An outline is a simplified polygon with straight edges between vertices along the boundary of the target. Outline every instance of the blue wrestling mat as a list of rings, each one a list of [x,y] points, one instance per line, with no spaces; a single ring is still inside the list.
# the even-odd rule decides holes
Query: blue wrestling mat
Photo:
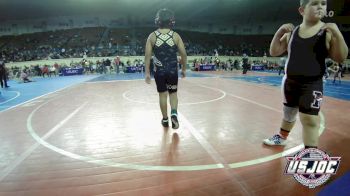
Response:
[[[341,196],[350,195],[350,172],[347,172],[342,176],[338,178],[325,187],[324,189],[319,192],[318,196],[325,196],[334,195]]]
[[[350,81],[342,81],[340,85],[337,81],[334,85],[331,80],[327,80],[324,84],[324,95],[344,100],[350,100]],[[281,86],[282,76],[239,76],[237,77],[224,77],[228,79],[239,80],[254,83],[267,85],[272,86]]]
[[[94,75],[80,75],[78,76],[71,76],[44,78],[32,78],[33,82],[27,83],[21,83],[12,80],[8,82],[9,88],[4,89],[0,90],[1,94],[0,95],[0,111],[2,111],[23,103],[43,95],[62,89],[84,82],[92,79],[98,76]]]

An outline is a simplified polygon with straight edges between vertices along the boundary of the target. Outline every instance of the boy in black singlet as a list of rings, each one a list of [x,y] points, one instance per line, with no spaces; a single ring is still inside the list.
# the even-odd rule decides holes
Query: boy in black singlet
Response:
[[[167,95],[169,95],[171,110],[171,114],[172,128],[176,129],[179,128],[179,123],[177,117],[177,112],[178,100],[177,95],[178,73],[178,64],[177,53],[178,51],[181,57],[182,71],[181,70],[182,77],[185,77],[187,58],[186,52],[183,41],[179,35],[171,29],[175,23],[174,14],[173,12],[167,9],[162,9],[157,12],[155,20],[156,25],[158,25],[158,29],[150,34],[147,40],[145,50],[145,82],[149,84],[151,80],[150,73],[150,64],[152,53],[154,53],[153,62],[155,69],[154,77],[156,82],[157,88],[159,95],[159,103],[163,118],[161,122],[164,127],[168,127],[169,126],[167,110]]]
[[[263,141],[267,145],[285,145],[288,136],[295,123],[298,112],[303,129],[303,141],[306,148],[318,148],[320,119],[318,115],[323,97],[323,82],[322,78],[326,70],[325,61],[327,56],[337,62],[342,62],[347,56],[348,52],[348,48],[341,33],[336,24],[332,23],[325,23],[320,20],[325,16],[327,9],[327,0],[300,0],[299,12],[302,16],[303,20],[301,24],[295,28],[292,24],[285,24],[281,26],[275,34],[270,47],[270,52],[271,56],[278,56],[282,54],[286,51],[288,52],[288,58],[286,64],[286,73],[282,82],[282,89],[284,96],[283,118],[279,133]]]

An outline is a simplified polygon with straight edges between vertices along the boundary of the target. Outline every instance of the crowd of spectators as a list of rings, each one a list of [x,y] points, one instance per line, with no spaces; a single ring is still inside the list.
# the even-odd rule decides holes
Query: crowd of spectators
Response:
[[[18,67],[13,67],[9,70],[9,74],[14,77],[19,76],[24,69],[28,76],[50,76],[54,73],[58,75],[61,69],[80,67],[84,68],[84,73],[92,73],[123,72],[128,67],[134,66],[138,67],[143,65],[142,60],[135,60],[134,62],[109,59],[106,57],[117,56],[144,56],[144,47],[147,36],[153,29],[111,29],[103,27],[88,28],[74,29],[18,35],[19,36],[6,36],[0,37],[0,58],[5,62],[16,62],[40,60],[75,58],[83,58],[83,61],[71,62],[68,66],[67,64],[41,65],[29,65],[21,69]],[[246,55],[250,57],[267,57],[270,43],[272,35],[228,35],[204,33],[178,30],[178,32],[182,35],[188,55],[206,57],[203,59],[197,59],[191,63],[193,71],[197,69],[199,64],[215,64],[216,70],[225,70],[242,69],[243,62],[240,57]],[[263,60],[248,61],[249,66],[260,65],[264,65],[264,70],[281,70],[280,62],[272,62],[268,61],[264,58]],[[88,57],[105,57],[104,59],[93,62],[89,60],[84,60]],[[231,56],[229,60],[221,61],[217,57],[219,53],[222,56]],[[345,64],[345,70],[350,69]],[[347,39],[350,36],[343,36]]]
[[[20,35],[14,36],[5,36],[0,38],[0,45],[1,57],[8,62],[17,62],[48,59],[78,58],[91,57],[124,56],[144,56],[144,47],[147,36],[153,29],[111,29],[103,27],[95,27],[93,28],[87,28],[63,30]],[[198,55],[202,56],[213,55],[213,51],[217,50],[220,55],[229,56],[239,56],[245,53],[251,56],[262,56],[268,49],[271,36],[258,35],[254,36],[248,35],[226,35],[205,33],[185,31],[179,31],[183,38],[189,56],[190,55]]]

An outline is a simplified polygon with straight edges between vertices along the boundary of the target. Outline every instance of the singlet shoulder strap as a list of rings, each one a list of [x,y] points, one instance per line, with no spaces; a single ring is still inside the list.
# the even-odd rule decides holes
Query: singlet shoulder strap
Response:
[[[170,30],[167,34],[172,37],[173,37],[174,33],[174,31]]]
[[[157,30],[155,31],[154,32],[157,38],[161,33]]]
[[[299,26],[300,25],[296,26],[292,32],[288,41],[289,44],[293,38],[294,40],[295,33],[299,31],[297,30],[301,27]]]

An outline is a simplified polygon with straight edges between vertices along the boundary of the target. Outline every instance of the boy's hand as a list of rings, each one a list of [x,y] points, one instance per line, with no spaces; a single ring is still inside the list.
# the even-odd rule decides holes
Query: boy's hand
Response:
[[[335,23],[325,23],[323,27],[320,29],[322,29],[332,34],[332,35],[336,35],[339,31],[340,32],[339,28],[338,27]]]
[[[146,74],[145,77],[145,81],[148,85],[149,84],[151,83],[151,79],[150,74]]]
[[[181,71],[182,78],[185,78],[186,76],[186,72],[185,71]]]
[[[278,31],[282,36],[286,33],[292,32],[294,29],[295,28],[293,24],[289,23],[285,24],[283,24],[279,29]]]

